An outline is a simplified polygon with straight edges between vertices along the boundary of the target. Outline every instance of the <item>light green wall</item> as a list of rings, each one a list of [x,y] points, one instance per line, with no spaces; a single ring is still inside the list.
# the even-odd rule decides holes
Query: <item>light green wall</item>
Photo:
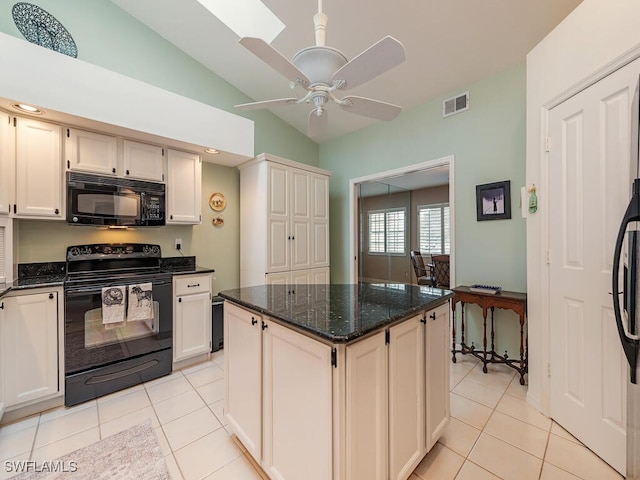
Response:
[[[255,122],[255,154],[266,152],[315,166],[320,162],[318,145],[268,111],[239,112],[232,105],[249,102],[251,99],[107,0],[30,0],[57,18],[68,30],[77,44],[79,59],[251,119]],[[196,226],[171,226],[126,232],[110,232],[94,229],[73,229],[62,222],[22,220],[18,223],[17,262],[64,261],[64,249],[67,245],[95,241],[130,241],[153,242],[161,245],[165,256],[180,255],[174,248],[174,237],[183,238],[184,255],[196,255],[199,263],[216,269],[214,290],[237,287],[239,283],[239,177],[237,169],[204,163],[203,174],[203,224]],[[226,223],[221,227],[212,227],[211,222],[213,212],[208,205],[208,197],[215,191],[223,192],[227,199],[227,207],[222,214]],[[15,26],[11,13],[15,0],[0,0],[0,31],[20,38],[24,38]]]
[[[456,285],[482,283],[502,286],[505,290],[526,291],[525,220],[520,217],[519,192],[525,181],[525,65],[521,64],[497,75],[485,79],[405,112],[390,123],[382,122],[320,146],[320,167],[332,171],[330,185],[331,279],[333,283],[349,282],[349,180],[376,173],[451,155],[455,155],[455,235]],[[475,185],[510,179],[512,219],[477,222],[476,217]],[[467,90],[470,94],[470,110],[442,119],[442,100]],[[510,354],[515,353],[513,344],[516,322],[506,322],[499,329],[501,335],[508,338]]]

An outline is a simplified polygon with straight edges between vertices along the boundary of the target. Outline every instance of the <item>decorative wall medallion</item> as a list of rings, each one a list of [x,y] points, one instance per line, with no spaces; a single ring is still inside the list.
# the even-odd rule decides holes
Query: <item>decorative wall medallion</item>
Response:
[[[221,216],[217,216],[212,219],[212,224],[217,227],[221,226],[224,224],[224,220]]]
[[[217,192],[212,194],[209,200],[209,204],[211,208],[215,211],[223,211],[226,206],[226,201],[224,195],[221,193]]]
[[[19,2],[14,5],[12,9],[12,15],[15,23],[18,29],[29,42],[39,45],[72,57],[77,58],[78,52],[77,47],[71,35],[61,23],[53,16],[43,9],[36,5],[24,2]]]

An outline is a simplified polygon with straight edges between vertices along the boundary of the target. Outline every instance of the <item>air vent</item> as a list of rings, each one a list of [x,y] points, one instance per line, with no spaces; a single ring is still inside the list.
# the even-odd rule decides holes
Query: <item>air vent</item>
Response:
[[[443,118],[469,109],[469,92],[464,92],[466,93],[444,100],[443,103]]]

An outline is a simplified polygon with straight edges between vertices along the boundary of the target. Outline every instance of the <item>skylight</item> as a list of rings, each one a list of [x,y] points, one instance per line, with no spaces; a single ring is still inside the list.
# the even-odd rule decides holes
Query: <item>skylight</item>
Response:
[[[284,28],[286,26],[271,11],[268,7],[259,0],[196,0],[206,8],[240,37],[255,37],[260,38],[270,44]]]

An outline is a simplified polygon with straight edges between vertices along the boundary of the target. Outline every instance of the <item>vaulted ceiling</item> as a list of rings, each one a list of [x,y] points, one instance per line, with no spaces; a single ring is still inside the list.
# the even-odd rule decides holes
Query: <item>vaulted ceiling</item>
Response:
[[[579,4],[580,0],[420,0],[324,0],[323,11],[329,16],[326,44],[341,51],[349,60],[386,35],[390,35],[402,42],[406,51],[407,61],[364,84],[348,91],[348,95],[357,95],[399,105],[405,110],[447,93],[454,93],[473,82],[524,61],[528,52]],[[305,92],[298,87],[293,92],[289,88],[289,81],[253,55],[238,43],[239,38],[196,0],[111,0],[117,5],[256,101],[295,96],[301,97]],[[315,44],[312,18],[317,9],[316,0],[262,0],[287,27],[270,44],[290,60],[298,50]],[[328,125],[325,136],[313,139],[321,143],[372,124],[375,120],[346,112],[330,104]],[[273,107],[272,112],[306,135],[310,106],[306,104]]]

